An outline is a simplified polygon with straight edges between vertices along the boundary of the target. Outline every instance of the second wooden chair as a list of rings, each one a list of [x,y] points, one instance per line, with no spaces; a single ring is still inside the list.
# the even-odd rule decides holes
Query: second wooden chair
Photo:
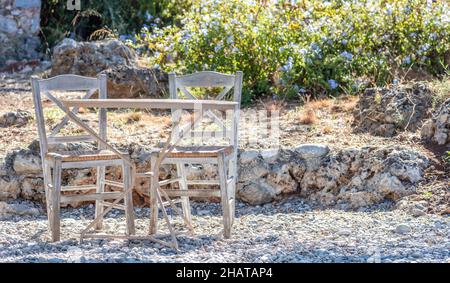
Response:
[[[172,179],[160,181],[160,185],[164,185],[178,182],[180,189],[163,189],[164,193],[171,197],[178,197],[182,205],[182,211],[188,224],[192,228],[189,198],[194,197],[208,198],[213,197],[219,197],[221,201],[223,214],[224,238],[230,238],[235,212],[235,196],[237,177],[237,165],[239,106],[241,98],[242,84],[242,72],[237,72],[233,75],[207,71],[188,75],[180,76],[169,74],[169,82],[170,98],[174,99],[185,98],[194,100],[198,98],[187,88],[216,88],[216,95],[211,99],[209,94],[205,99],[222,100],[229,98],[238,104],[232,115],[230,124],[225,121],[212,111],[203,111],[199,109],[200,118],[207,117],[213,121],[219,128],[218,133],[228,141],[227,145],[213,145],[178,146],[164,159],[162,164],[175,164],[177,175]],[[218,180],[187,180],[186,164],[216,164]],[[151,211],[150,233],[157,233],[158,208],[154,198]],[[194,125],[189,125],[189,136],[192,138],[209,136],[197,129],[198,124],[194,121]],[[173,135],[175,139],[181,135],[185,137],[187,130],[180,127],[175,127]],[[181,112],[175,109],[172,113],[173,122],[180,121]],[[194,185],[218,186],[218,189],[192,189]],[[153,155],[151,163],[153,168],[157,157]],[[217,94],[217,88],[223,88],[221,92]],[[179,89],[183,95],[178,94]]]

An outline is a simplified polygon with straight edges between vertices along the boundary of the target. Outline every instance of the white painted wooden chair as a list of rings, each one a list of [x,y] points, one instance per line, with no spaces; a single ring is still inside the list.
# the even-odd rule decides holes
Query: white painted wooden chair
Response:
[[[57,135],[69,122],[67,115],[52,129],[48,136],[47,133],[41,96],[42,93],[55,105],[61,109],[65,106],[50,92],[57,91],[87,91],[83,99],[89,99],[97,90],[100,98],[107,98],[107,75],[101,75],[95,78],[72,75],[61,75],[47,79],[32,78],[31,82],[38,130],[43,171],[45,193],[49,226],[53,241],[60,241],[60,204],[75,201],[95,201],[95,215],[99,216],[108,204],[107,200],[111,201],[120,197],[121,192],[105,192],[105,185],[125,190],[132,185],[132,168],[127,164],[116,154],[108,150],[102,145],[98,144],[98,150],[84,151],[59,151],[51,150],[56,144],[95,141],[91,135],[77,135],[65,136]],[[68,168],[96,168],[97,180],[95,185],[67,186],[61,186],[61,170]],[[127,234],[134,234],[135,230],[134,223],[134,216],[131,191],[124,198],[123,204],[115,206],[115,208],[124,209],[126,213]],[[105,179],[105,166],[121,166],[123,171],[123,183]],[[100,108],[98,122],[99,136],[106,140],[107,134],[107,112],[105,108]],[[95,194],[91,193],[71,195],[64,195],[63,192],[78,191],[78,190],[87,191],[96,190]],[[103,228],[101,220],[95,228],[99,229]],[[79,108],[73,108],[72,113],[76,114]]]
[[[224,238],[230,238],[235,214],[235,196],[237,176],[237,155],[238,145],[237,141],[238,133],[239,107],[242,89],[242,72],[238,71],[233,75],[207,71],[181,76],[169,73],[169,86],[170,98],[175,99],[183,98],[192,99],[198,99],[188,88],[224,88],[216,97],[208,98],[202,97],[202,99],[223,100],[229,98],[238,103],[237,108],[232,114],[231,123],[227,123],[218,115],[212,111],[206,111],[199,115],[210,118],[220,129],[212,132],[207,132],[208,136],[220,136],[229,141],[227,145],[216,145],[176,146],[163,161],[162,164],[176,164],[177,176],[171,179],[159,181],[161,186],[176,182],[179,184],[179,189],[162,189],[163,193],[171,197],[176,197],[181,202],[183,215],[188,227],[192,227],[191,212],[189,201],[189,197],[220,197],[223,211]],[[218,180],[186,180],[186,165],[201,164],[216,164],[218,171]],[[157,229],[158,209],[156,205],[151,206],[150,233],[156,233]],[[197,130],[201,125],[194,123],[188,133],[193,140],[205,137],[205,129]],[[194,185],[218,185],[220,189],[190,189]],[[173,122],[180,121],[181,110],[173,110],[172,115]],[[175,137],[183,135],[183,131],[188,132],[180,127],[175,127],[173,135]],[[151,166],[154,167],[156,156],[151,157]],[[182,92],[182,96],[178,95],[178,90]]]

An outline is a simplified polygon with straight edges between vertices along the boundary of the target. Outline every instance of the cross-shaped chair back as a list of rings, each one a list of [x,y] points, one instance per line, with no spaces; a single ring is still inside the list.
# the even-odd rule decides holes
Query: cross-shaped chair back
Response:
[[[55,105],[63,111],[64,107],[56,96],[51,92],[58,91],[70,92],[68,91],[87,92],[81,99],[89,99],[95,92],[99,92],[99,98],[103,99],[107,99],[107,79],[106,75],[100,75],[96,78],[68,74],[56,76],[48,79],[40,79],[33,76],[31,81],[32,85],[32,90],[39,136],[41,154],[42,158],[49,152],[49,145],[78,142],[95,141],[93,137],[89,135],[56,136],[69,122],[67,115],[50,130],[50,134],[47,134],[42,101],[42,95],[49,99]],[[99,136],[106,140],[106,109],[102,108],[99,111]],[[78,111],[78,107],[71,110],[75,115]],[[98,149],[103,149],[101,144]]]
[[[199,98],[191,91],[187,88],[223,88],[218,94],[204,96],[200,99],[217,100],[224,100],[228,99],[240,103],[242,90],[242,80],[243,74],[240,70],[233,75],[220,73],[211,71],[204,71],[186,75],[178,76],[173,73],[169,74],[169,88],[170,98],[174,99],[183,98],[195,100]],[[205,130],[198,130],[202,119],[200,119],[191,125],[190,136],[192,138],[201,137],[203,142],[205,137],[215,137],[226,138],[230,140],[230,144],[237,147],[237,120],[235,116],[228,128],[226,122],[222,117],[222,113],[217,114],[211,110],[206,110],[202,115],[209,118],[221,130],[216,130],[205,132]],[[180,117],[182,111],[176,110],[172,112],[172,119],[177,122]],[[177,136],[181,128],[175,128],[174,132]],[[184,94],[179,96],[179,91]],[[238,113],[234,113],[233,115],[238,115]],[[232,94],[230,91],[233,89]]]

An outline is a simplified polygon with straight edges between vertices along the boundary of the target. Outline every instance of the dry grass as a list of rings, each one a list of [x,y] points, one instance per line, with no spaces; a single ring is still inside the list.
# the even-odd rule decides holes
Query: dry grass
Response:
[[[130,112],[132,113],[128,113],[126,117],[126,123],[129,124],[141,121],[142,119],[142,112]]]
[[[317,116],[314,110],[312,109],[305,109],[305,111],[300,114],[299,118],[299,122],[302,124],[311,125],[317,123]]]
[[[118,124],[124,124],[131,125],[135,124],[138,125],[142,124],[149,125],[161,125],[165,126],[170,124],[171,120],[170,116],[158,116],[148,113],[137,111],[136,112],[116,113],[112,112],[108,113],[108,119],[112,121],[118,122]]]
[[[299,119],[300,123],[308,125],[316,124],[321,116],[325,113],[344,112],[348,112],[354,108],[358,99],[351,98],[353,99],[322,99],[310,101],[306,99],[303,109],[304,109],[299,115]],[[325,126],[324,133],[330,133],[333,128]]]
[[[320,100],[316,100],[309,102],[305,104],[305,108],[316,110],[324,110],[328,108],[334,104],[334,100],[332,99],[322,99]]]
[[[352,96],[349,96],[336,100],[334,104],[331,108],[331,112],[334,113],[343,113],[341,112],[347,113],[352,112],[355,108],[358,101],[358,97]]]
[[[329,134],[333,132],[333,128],[329,125],[325,125],[322,129],[322,133],[325,134]]]

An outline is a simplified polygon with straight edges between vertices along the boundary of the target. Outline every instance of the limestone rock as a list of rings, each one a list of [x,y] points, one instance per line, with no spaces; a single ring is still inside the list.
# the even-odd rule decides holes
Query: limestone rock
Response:
[[[280,151],[279,149],[268,149],[266,150],[261,150],[260,153],[261,156],[266,162],[271,163],[275,162],[275,160],[279,157]],[[241,159],[242,161],[242,156]]]
[[[329,147],[325,145],[317,144],[304,144],[295,148],[295,150],[299,155],[301,158],[306,159],[312,159],[319,158],[323,157],[327,155],[329,151]]]
[[[250,153],[242,153],[243,158],[238,162],[240,163],[238,176],[239,180],[243,182],[258,179],[263,177],[269,173],[269,166],[262,158],[259,154],[253,151],[248,152]]]
[[[310,170],[314,170],[318,168],[323,160],[323,159],[329,152],[330,151],[328,146],[319,144],[306,144],[296,147],[294,151],[297,153],[298,157],[306,161],[306,163]]]
[[[276,195],[293,193],[297,191],[298,187],[297,183],[290,173],[290,164],[285,164],[280,167],[274,170],[269,174],[267,176],[267,183],[272,186],[273,190]]]
[[[440,145],[450,145],[450,97],[439,107],[436,110],[433,114],[432,118],[426,121],[421,130],[421,134],[423,138],[431,140],[436,143]]]
[[[238,191],[238,196],[244,201],[253,205],[257,205],[267,203],[271,201],[275,198],[276,194],[273,187],[264,182],[260,182],[256,181],[257,182],[251,182],[247,184],[242,186]]]
[[[40,157],[33,152],[28,150],[21,150],[16,153],[14,159],[13,164],[13,168],[16,173],[19,174],[25,175],[30,174],[41,174],[42,172],[42,168],[41,161]]]
[[[99,41],[85,42],[79,42],[66,38],[57,45],[53,51],[51,76],[70,73],[85,76],[96,76],[101,73],[108,75],[108,96],[111,98],[134,98],[139,96],[154,97],[162,96],[167,87],[168,79],[167,74],[157,69],[152,69],[140,67],[138,63],[138,56],[133,50],[118,40],[112,39]]]
[[[150,97],[158,97],[163,95],[168,83],[168,77],[166,73],[157,69],[152,69],[135,66],[119,65],[109,68],[101,73],[108,75],[108,97],[113,98],[124,98],[122,97],[132,98],[141,96]]]
[[[7,112],[0,116],[0,127],[4,127],[17,126],[17,127],[22,126],[27,124],[29,120],[31,120],[33,116],[32,115],[29,111],[17,110],[19,111],[13,112]]]
[[[422,121],[430,115],[432,91],[425,85],[420,83],[416,83],[410,86],[394,86],[390,88],[374,88],[366,89],[359,101],[354,114],[354,125],[357,131],[369,132],[374,135],[389,137],[405,130],[413,131],[422,126]]]
[[[20,192],[20,184],[17,178],[9,176],[0,176],[0,200],[16,199],[19,196]]]
[[[136,53],[131,49],[126,46],[119,40],[112,40],[85,42],[78,42],[69,38],[65,38],[57,45],[53,49],[51,76],[63,74],[76,74],[86,76],[95,76],[102,71],[114,66],[121,65],[131,65],[135,63],[137,59]]]

